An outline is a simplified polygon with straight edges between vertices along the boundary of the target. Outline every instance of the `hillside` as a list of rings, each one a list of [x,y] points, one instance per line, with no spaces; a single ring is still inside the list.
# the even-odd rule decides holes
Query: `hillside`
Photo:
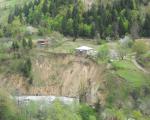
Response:
[[[13,10],[16,5],[19,6],[23,6],[26,2],[28,0],[0,0],[0,24],[3,23],[5,23],[7,21],[9,13],[12,11],[10,10]]]
[[[136,0],[138,1],[132,0],[125,1],[127,0],[111,1],[89,1],[76,1],[76,3],[73,1],[58,1],[43,0],[39,1],[31,1],[27,4],[22,7],[20,6],[16,6],[14,11],[10,12],[8,19],[8,23],[13,23],[17,19],[24,25],[29,24],[38,28],[41,33],[38,34],[44,34],[49,33],[52,31],[57,31],[61,33],[66,36],[73,36],[75,41],[77,37],[85,37],[90,38],[99,37],[102,39],[109,37],[114,40],[119,37],[121,37],[127,34],[131,34],[133,38],[144,37],[149,37],[149,29],[150,27],[149,22],[150,16],[148,12],[149,8],[149,1],[144,1]],[[89,6],[86,4],[90,4],[89,10],[83,9]]]
[[[63,0],[25,0],[21,1],[17,0],[0,0],[1,7],[0,10],[0,120],[149,120],[150,116],[150,106],[149,102],[150,96],[150,21],[150,13],[149,15],[150,4],[150,0]],[[59,99],[63,97],[64,101]],[[23,99],[20,102],[19,98]]]
[[[32,60],[32,69],[33,81],[31,86],[26,79],[27,78],[25,78],[18,74],[9,74],[6,76],[1,76],[1,87],[4,86],[13,94],[17,93],[16,92],[20,95],[51,95],[60,96],[77,97],[81,94],[87,90],[88,90],[87,94],[89,96],[88,100],[91,105],[95,102],[96,102],[98,91],[99,85],[103,85],[103,77],[105,74],[103,65],[98,65],[92,61],[90,59],[71,55],[71,54],[61,54],[41,53],[42,54],[38,53],[39,54],[34,56]],[[89,86],[90,88],[88,91]]]

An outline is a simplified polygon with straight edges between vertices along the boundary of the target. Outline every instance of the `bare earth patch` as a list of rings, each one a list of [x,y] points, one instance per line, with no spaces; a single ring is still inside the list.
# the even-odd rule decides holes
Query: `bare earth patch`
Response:
[[[80,95],[84,94],[86,98],[90,104],[95,103],[99,96],[101,100],[101,102],[104,102],[105,97],[105,93],[100,91],[100,90],[104,85],[104,67],[103,65],[99,65],[90,59],[78,56],[74,56],[69,54],[52,54],[44,53],[46,54],[39,55],[35,55],[32,59],[32,66],[33,84],[29,85],[28,80],[18,75],[15,75],[5,76],[5,79],[1,77],[1,85],[6,87],[9,91],[13,92],[18,92],[19,95],[42,95],[49,96],[51,95],[56,96],[77,97]]]

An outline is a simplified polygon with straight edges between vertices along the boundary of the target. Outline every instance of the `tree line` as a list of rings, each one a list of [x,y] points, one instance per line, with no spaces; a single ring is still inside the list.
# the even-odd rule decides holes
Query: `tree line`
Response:
[[[86,10],[84,8],[84,3],[79,0],[35,0],[26,4],[22,7],[16,6],[14,11],[10,13],[8,19],[8,23],[11,24],[16,16],[19,17],[20,20],[22,24],[29,24],[40,28],[44,28],[47,30],[55,31],[59,31],[60,32],[66,36],[73,36],[75,39],[80,36],[80,37],[84,37],[93,38],[97,36],[97,34],[100,38],[104,39],[108,37],[116,39],[117,37],[121,37],[125,35],[126,34],[130,34],[135,38],[140,36],[145,37],[149,37],[150,35],[150,14],[145,12],[145,11],[142,12],[141,6],[144,7],[148,5],[149,1],[147,0],[120,0],[112,1],[111,4],[103,4],[101,0],[98,1],[98,3],[93,4],[90,9]]]

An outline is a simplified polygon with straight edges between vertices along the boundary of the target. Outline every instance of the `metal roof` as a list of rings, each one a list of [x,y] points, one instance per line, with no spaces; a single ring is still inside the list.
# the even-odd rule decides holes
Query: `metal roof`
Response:
[[[75,49],[78,50],[83,50],[81,51],[88,50],[93,50],[93,48],[86,46],[82,46],[78,48]]]

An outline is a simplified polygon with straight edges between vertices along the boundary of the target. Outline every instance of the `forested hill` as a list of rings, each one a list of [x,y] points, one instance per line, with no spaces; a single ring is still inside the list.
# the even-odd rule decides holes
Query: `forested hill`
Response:
[[[26,4],[22,7],[16,6],[15,11],[11,12],[8,18],[8,23],[11,24],[14,20],[19,19],[22,24],[29,24],[33,26],[38,27],[42,34],[43,32],[44,34],[51,31],[58,31],[66,35],[73,36],[74,38],[81,37],[88,37],[92,38],[98,36],[103,39],[107,37],[115,38],[120,37],[126,34],[130,34],[134,37],[150,37],[150,13],[146,12],[150,7],[150,0],[115,0],[109,1],[99,0],[98,2],[94,2],[90,5],[86,3],[88,9],[85,9],[85,0],[35,0]]]

